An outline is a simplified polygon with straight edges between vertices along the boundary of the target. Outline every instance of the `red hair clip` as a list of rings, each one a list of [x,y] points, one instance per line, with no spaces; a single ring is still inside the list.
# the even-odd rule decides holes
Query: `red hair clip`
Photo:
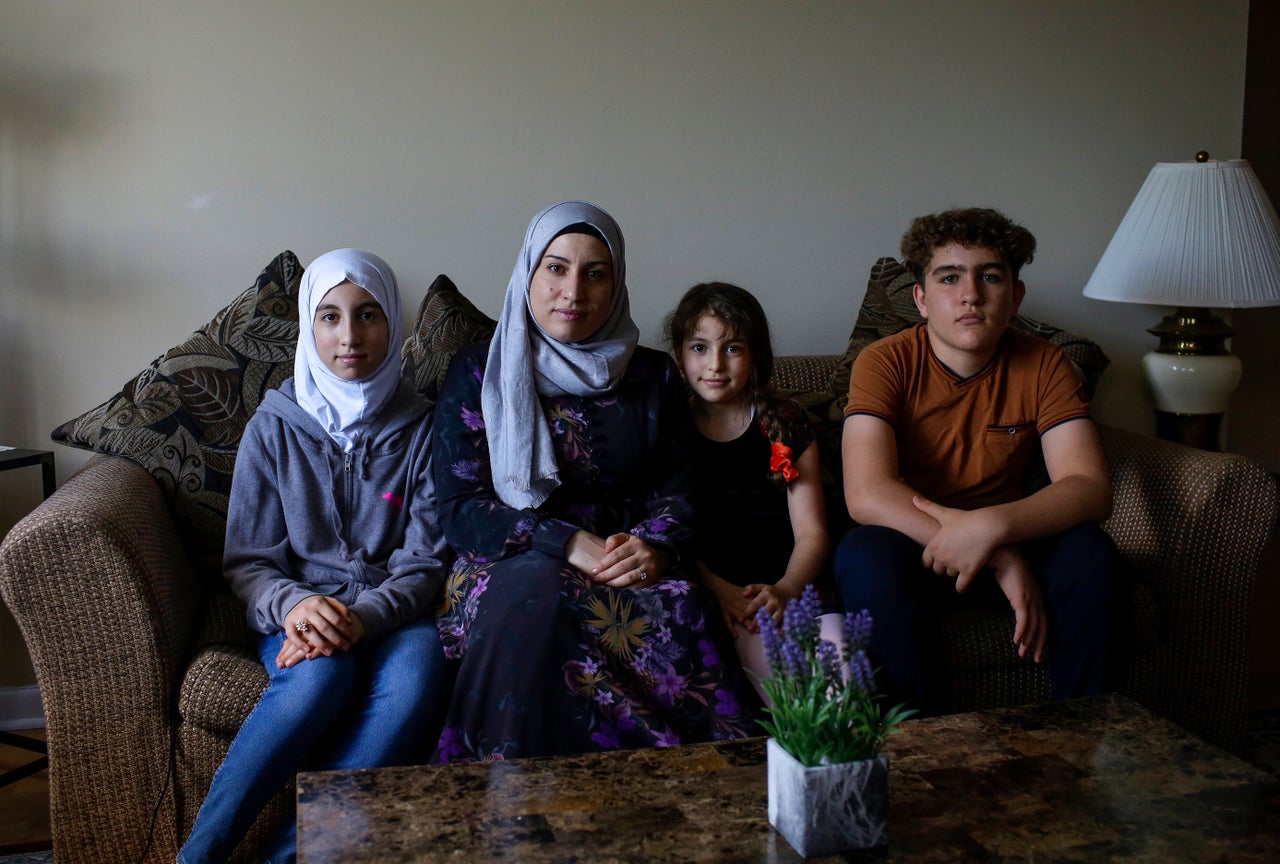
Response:
[[[770,470],[776,472],[781,472],[785,481],[789,483],[799,477],[799,471],[792,463],[790,457],[792,452],[790,448],[781,442],[773,442],[770,461]]]

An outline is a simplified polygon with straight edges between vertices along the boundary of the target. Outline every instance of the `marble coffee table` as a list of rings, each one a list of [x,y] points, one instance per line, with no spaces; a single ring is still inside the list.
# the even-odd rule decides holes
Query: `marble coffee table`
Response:
[[[847,857],[854,861],[1183,861],[1280,862],[1280,778],[1213,747],[1123,697],[1096,698],[909,721],[891,741],[890,845]],[[522,862],[779,862],[804,860],[767,823],[765,738],[713,744],[497,763],[300,774],[298,781],[299,862],[517,861]]]

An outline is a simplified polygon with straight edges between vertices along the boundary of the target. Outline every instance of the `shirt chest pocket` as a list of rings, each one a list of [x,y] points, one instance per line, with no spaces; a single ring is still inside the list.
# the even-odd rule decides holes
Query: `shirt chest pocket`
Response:
[[[1002,463],[1006,469],[1019,469],[1038,439],[1034,421],[1017,421],[1007,423],[991,424],[986,427],[984,439],[984,449],[990,458],[997,463]]]

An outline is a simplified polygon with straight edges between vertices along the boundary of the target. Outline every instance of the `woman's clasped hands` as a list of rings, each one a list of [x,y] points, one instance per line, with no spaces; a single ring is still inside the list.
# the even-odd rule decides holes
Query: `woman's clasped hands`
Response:
[[[567,558],[570,564],[587,576],[591,581],[615,588],[639,588],[654,584],[663,578],[668,567],[667,556],[663,550],[656,549],[640,538],[628,533],[617,533],[603,539],[585,530],[578,530],[570,538],[566,546]]]
[[[309,660],[321,656],[331,656],[335,650],[346,652],[364,636],[364,626],[358,615],[336,599],[317,594],[303,598],[285,617],[284,635],[285,640],[276,658],[278,668],[291,668],[303,660]]]

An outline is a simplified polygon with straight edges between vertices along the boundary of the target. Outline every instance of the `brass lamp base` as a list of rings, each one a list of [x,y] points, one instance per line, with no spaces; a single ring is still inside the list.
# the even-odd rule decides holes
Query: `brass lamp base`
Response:
[[[1226,340],[1234,332],[1226,322],[1206,309],[1179,308],[1148,331],[1160,338],[1159,348],[1143,357],[1143,365],[1156,402],[1158,437],[1208,450],[1219,450],[1222,417],[1241,376],[1240,359],[1226,350]]]
[[[1220,450],[1221,423],[1224,413],[1204,414],[1180,414],[1156,410],[1156,436],[1161,439],[1211,451]]]
[[[1147,331],[1161,339],[1157,351],[1161,353],[1198,356],[1229,354],[1225,342],[1235,332],[1223,319],[1206,308],[1198,307],[1178,307]]]

